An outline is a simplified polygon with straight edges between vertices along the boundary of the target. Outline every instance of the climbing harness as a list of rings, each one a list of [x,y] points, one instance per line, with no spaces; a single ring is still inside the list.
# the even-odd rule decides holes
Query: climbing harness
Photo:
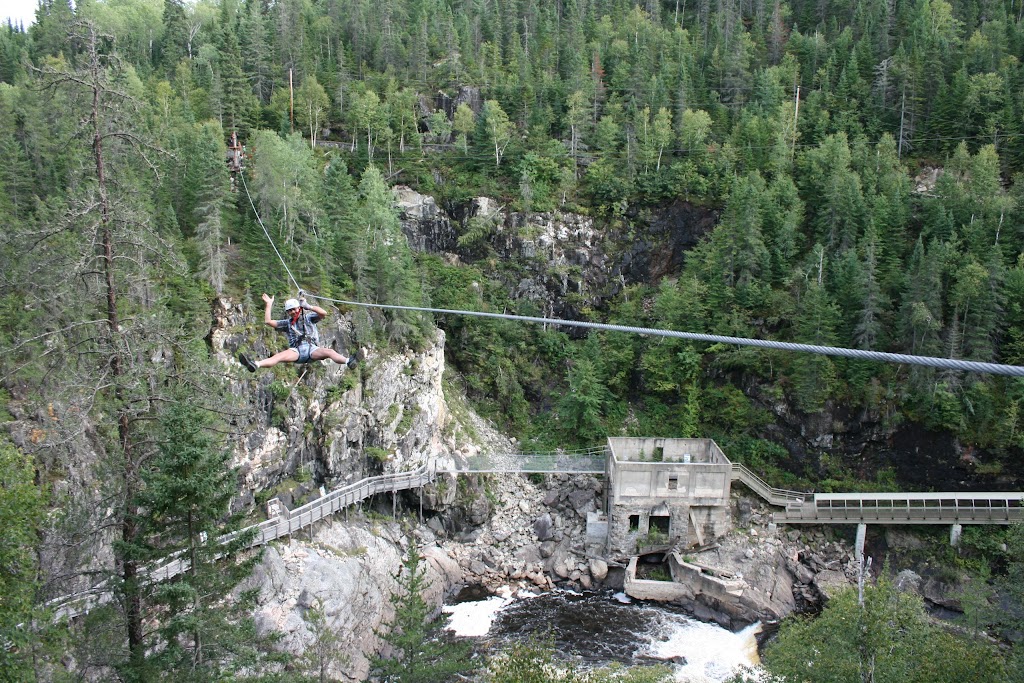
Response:
[[[932,367],[947,370],[976,372],[1015,377],[1024,377],[1024,366],[1019,366],[968,360],[922,356],[837,347],[756,339],[621,325],[477,311],[370,303],[338,299],[306,293],[307,297],[343,305],[358,307],[498,319],[537,324],[579,328],[682,339],[701,342],[727,344],[849,358],[854,359]],[[298,290],[302,291],[260,217],[244,180],[244,174],[240,174],[244,188],[258,222],[289,278]]]

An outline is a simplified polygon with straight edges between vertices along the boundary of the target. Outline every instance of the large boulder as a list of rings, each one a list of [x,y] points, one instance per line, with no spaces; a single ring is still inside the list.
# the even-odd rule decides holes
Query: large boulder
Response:
[[[545,513],[534,521],[533,528],[537,540],[542,541],[552,540],[554,527],[552,517],[549,513]]]
[[[275,632],[281,635],[278,647],[294,655],[300,655],[316,640],[315,630],[305,616],[311,608],[323,613],[327,626],[336,636],[343,650],[328,672],[331,677],[346,680],[364,680],[369,674],[371,657],[381,649],[380,633],[394,615],[391,597],[400,588],[394,577],[400,574],[404,555],[402,534],[396,523],[375,529],[337,524],[314,526],[312,541],[302,542],[295,539],[267,547],[253,574],[239,589],[257,589],[257,603],[254,619],[258,629],[263,633]],[[456,563],[438,547],[427,547],[420,550],[427,579],[422,597],[437,612],[446,595],[462,581],[462,572]]]

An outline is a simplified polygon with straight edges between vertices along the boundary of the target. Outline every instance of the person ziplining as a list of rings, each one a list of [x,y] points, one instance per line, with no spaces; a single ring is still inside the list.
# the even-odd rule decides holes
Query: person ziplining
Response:
[[[287,335],[289,348],[264,359],[254,361],[242,352],[238,355],[239,362],[251,372],[255,372],[259,368],[270,368],[281,362],[307,363],[327,359],[353,369],[357,363],[355,355],[347,357],[328,347],[319,347],[319,335],[315,324],[327,316],[327,311],[315,305],[309,305],[304,298],[285,300],[285,318],[278,320],[272,319],[272,309],[275,298],[265,293],[261,296],[265,303],[264,320],[265,324]]]

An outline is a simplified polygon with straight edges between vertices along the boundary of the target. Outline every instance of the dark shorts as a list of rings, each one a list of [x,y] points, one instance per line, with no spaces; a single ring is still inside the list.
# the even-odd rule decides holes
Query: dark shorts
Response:
[[[298,358],[296,362],[301,364],[304,363],[309,363],[311,360],[311,354],[319,347],[305,342],[298,345],[295,349],[298,353]]]

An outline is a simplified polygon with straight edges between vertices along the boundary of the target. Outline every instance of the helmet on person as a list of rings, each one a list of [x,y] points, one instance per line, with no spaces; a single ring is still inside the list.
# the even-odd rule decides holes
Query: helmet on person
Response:
[[[300,307],[300,305],[297,299],[292,298],[285,301],[284,310],[287,312]]]

